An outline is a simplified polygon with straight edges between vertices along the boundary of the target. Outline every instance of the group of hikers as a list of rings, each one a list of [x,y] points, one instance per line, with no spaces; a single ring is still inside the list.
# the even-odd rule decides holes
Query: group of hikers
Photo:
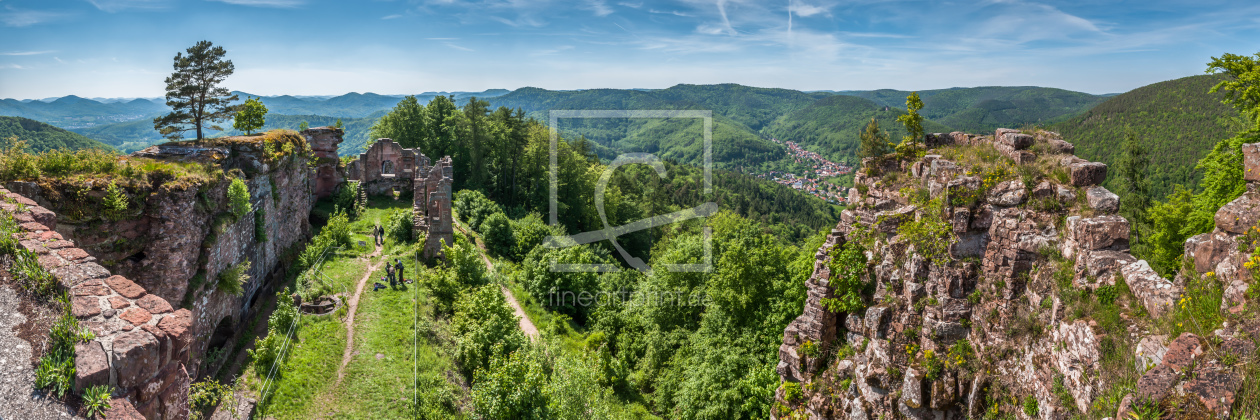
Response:
[[[405,267],[399,258],[395,258],[393,263],[386,262],[385,267],[386,274],[380,281],[375,283],[373,289],[374,291],[386,288],[384,284],[387,281],[391,289],[395,288],[400,284],[410,284],[413,280],[405,280]],[[383,244],[384,229],[378,225],[373,228],[373,236],[378,246]]]

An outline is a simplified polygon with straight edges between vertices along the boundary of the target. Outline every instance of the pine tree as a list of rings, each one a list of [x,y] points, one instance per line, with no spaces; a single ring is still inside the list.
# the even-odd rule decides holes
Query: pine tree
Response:
[[[864,158],[869,157],[879,158],[889,151],[887,134],[881,131],[876,120],[873,117],[864,130],[860,135],[860,157]]]
[[[180,139],[184,131],[195,130],[198,141],[203,138],[203,128],[207,128],[222,131],[222,127],[215,125],[206,126],[204,124],[227,120],[232,117],[236,107],[229,104],[239,99],[227,89],[218,85],[234,72],[234,66],[230,60],[223,60],[226,52],[222,47],[215,46],[209,41],[201,41],[186,50],[187,55],[178,52],[174,59],[174,71],[166,80],[166,105],[172,108],[172,112],[154,120],[154,128],[164,136],[171,139]]]
[[[1121,198],[1121,213],[1132,222],[1133,230],[1132,241],[1136,248],[1144,237],[1149,227],[1149,219],[1146,210],[1151,206],[1150,183],[1148,178],[1150,158],[1147,151],[1140,143],[1132,132],[1128,132],[1123,143],[1123,151],[1118,163],[1118,187]]]

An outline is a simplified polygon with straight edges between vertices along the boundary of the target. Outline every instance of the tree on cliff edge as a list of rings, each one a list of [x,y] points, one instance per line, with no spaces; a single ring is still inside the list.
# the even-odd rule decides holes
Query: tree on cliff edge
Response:
[[[223,131],[218,125],[205,126],[206,122],[211,123],[231,119],[236,108],[229,104],[239,98],[235,95],[230,95],[229,89],[217,86],[234,72],[234,64],[229,60],[224,60],[225,50],[221,47],[215,46],[209,41],[201,41],[186,50],[187,55],[178,52],[174,59],[174,71],[166,80],[166,105],[172,107],[172,112],[154,120],[154,126],[163,136],[173,140],[181,139],[184,131],[195,130],[198,140],[203,139],[203,127]]]

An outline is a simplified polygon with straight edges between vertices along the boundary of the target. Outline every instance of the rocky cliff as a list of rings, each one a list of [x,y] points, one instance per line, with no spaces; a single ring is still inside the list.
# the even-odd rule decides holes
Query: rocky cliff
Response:
[[[1000,129],[993,135],[933,134],[926,137],[926,153],[893,154],[864,161],[850,193],[851,206],[818,252],[804,313],[786,328],[777,371],[784,383],[775,394],[774,417],[811,419],[1128,418],[1132,414],[1178,418],[1228,418],[1243,404],[1239,393],[1256,393],[1255,351],[1260,334],[1255,287],[1260,196],[1260,143],[1244,146],[1248,192],[1217,212],[1216,231],[1187,240],[1185,268],[1170,281],[1128,252],[1131,226],[1118,212],[1119,198],[1099,185],[1107,176],[1107,165],[1074,157],[1074,147],[1054,133]]]
[[[109,271],[129,278],[152,295],[191,311],[189,374],[196,378],[201,357],[211,345],[222,344],[249,315],[249,308],[268,279],[278,275],[300,245],[310,236],[309,214],[315,200],[316,166],[308,138],[317,137],[323,149],[335,149],[340,130],[323,128],[309,134],[278,130],[260,136],[232,137],[169,143],[145,149],[128,157],[136,169],[132,177],[105,182],[81,177],[45,177],[37,181],[9,183],[9,187],[56,213],[56,232],[76,243]],[[218,290],[220,272],[249,260],[248,280],[239,296]],[[248,187],[252,211],[237,218],[229,209],[228,187],[232,179],[242,179]],[[128,202],[123,210],[104,208],[110,188],[120,188]]]

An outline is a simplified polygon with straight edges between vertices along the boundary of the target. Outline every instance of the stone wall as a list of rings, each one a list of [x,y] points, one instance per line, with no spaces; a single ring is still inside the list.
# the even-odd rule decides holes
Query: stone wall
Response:
[[[785,329],[777,370],[782,381],[809,384],[804,400],[788,401],[779,389],[775,417],[793,412],[820,419],[927,418],[980,418],[988,408],[986,396],[992,386],[1002,387],[1003,394],[1035,398],[1041,419],[1065,418],[1089,409],[1106,386],[1098,372],[1103,337],[1089,317],[1066,322],[1066,309],[1055,293],[1055,270],[1043,255],[1052,248],[1070,263],[1075,288],[1092,289],[1125,281],[1137,303],[1154,318],[1169,312],[1180,297],[1187,278],[1165,279],[1128,252],[1130,223],[1118,214],[1118,197],[1098,185],[1106,178],[1106,165],[1073,157],[1074,147],[1050,132],[1024,133],[1003,129],[988,137],[958,133],[927,135],[927,147],[937,149],[959,145],[989,145],[1018,164],[1053,161],[1068,175],[1062,185],[1049,177],[1030,189],[1018,180],[993,184],[979,200],[969,202],[983,181],[931,150],[920,160],[866,160],[850,193],[851,206],[817,252],[814,273],[806,283],[808,294],[804,312]],[[1131,401],[1162,398],[1177,389],[1218,416],[1226,418],[1241,380],[1229,365],[1202,357],[1201,338],[1186,334],[1169,343],[1166,336],[1147,336],[1134,324],[1129,332],[1142,339],[1137,356],[1151,366],[1115,416],[1126,419]],[[1260,221],[1260,197],[1257,193],[1260,170],[1260,143],[1243,146],[1248,192],[1216,213],[1216,230],[1188,239],[1185,251],[1199,274],[1217,276],[1227,287],[1221,310],[1242,312],[1244,292],[1256,282],[1243,264],[1251,254],[1239,250],[1237,237]],[[876,235],[867,279],[876,285],[871,305],[858,313],[833,313],[819,303],[832,295],[827,264],[834,253],[858,230]],[[909,242],[897,235],[899,225],[938,210],[953,232],[947,264],[926,261]],[[968,340],[981,359],[993,360],[984,371],[964,374],[948,368],[930,381],[911,348],[943,355],[958,340]],[[904,171],[933,197],[943,197],[944,209],[919,209],[876,174]],[[1230,325],[1216,332],[1222,348],[1242,359],[1254,353],[1256,344],[1246,336],[1260,337],[1260,320],[1243,325]],[[823,357],[807,357],[799,351],[807,340],[825,352],[846,342],[858,353],[828,366],[820,366]],[[1036,336],[1018,335],[1016,325],[1028,322],[1042,326],[1047,333]],[[1065,406],[1055,390],[1058,381],[1076,405]],[[849,389],[830,388],[851,378]],[[1186,366],[1196,366],[1194,375],[1185,375]]]
[[[0,188],[0,194],[21,204],[0,203],[0,207],[11,213],[20,224],[20,246],[39,255],[39,264],[52,273],[71,294],[71,314],[96,335],[94,340],[76,345],[76,373],[74,388],[79,390],[96,385],[113,385],[116,389],[112,404],[118,407],[130,407],[130,413],[143,415],[147,419],[186,419],[188,415],[188,391],[191,380],[187,367],[193,335],[190,331],[192,316],[188,309],[176,309],[166,300],[122,276],[114,275],[97,263],[97,259],[57,232],[57,214],[37,205],[36,201]]]
[[[377,195],[396,190],[401,191],[407,191],[417,175],[417,169],[429,166],[429,159],[415,149],[407,149],[390,139],[378,139],[371,147],[350,164],[349,179],[360,181],[368,194]]]
[[[344,168],[341,167],[338,152],[338,146],[343,140],[344,131],[339,128],[326,126],[307,129],[301,132],[313,150],[317,164],[314,170],[314,193],[317,198],[323,198],[332,194],[338,185],[345,181]]]
[[[440,255],[443,241],[448,246],[454,245],[452,211],[452,194],[453,172],[450,156],[439,160],[432,166],[427,166],[427,158],[422,159],[423,165],[417,169],[414,183],[413,202],[414,234],[416,238],[425,237],[423,253],[424,258],[430,259]]]

